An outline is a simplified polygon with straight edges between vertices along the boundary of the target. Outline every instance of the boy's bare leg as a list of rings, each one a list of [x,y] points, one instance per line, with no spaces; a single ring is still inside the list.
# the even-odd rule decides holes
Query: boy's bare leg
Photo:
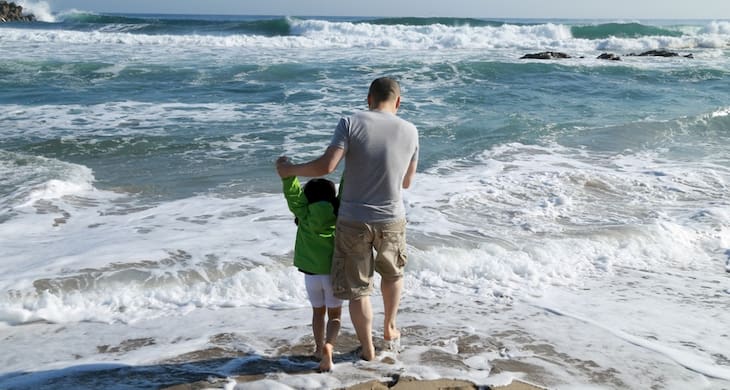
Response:
[[[373,318],[371,302],[369,296],[363,296],[356,299],[350,300],[349,307],[350,316],[358,338],[362,348],[362,353],[361,358],[365,360],[374,360],[375,354],[372,338],[372,320]]]
[[[328,308],[327,311],[328,317],[325,342],[323,346],[322,355],[319,368],[322,372],[332,371],[333,363],[333,355],[334,347],[341,325],[341,307],[337,307],[335,308]]]
[[[396,322],[403,285],[403,277],[392,280],[387,280],[383,279],[381,282],[381,290],[383,298],[384,308],[384,330],[383,332],[385,340],[394,340],[400,338],[400,331],[398,330]]]
[[[316,348],[315,352],[315,356],[317,359],[321,359],[325,338],[325,321],[326,307],[321,307],[313,308],[312,323],[312,327],[315,344]]]

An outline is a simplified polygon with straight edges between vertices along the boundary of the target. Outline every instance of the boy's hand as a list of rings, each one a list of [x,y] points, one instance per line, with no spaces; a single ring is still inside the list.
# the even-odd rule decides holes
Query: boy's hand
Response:
[[[288,157],[284,156],[280,156],[276,161],[276,167],[278,175],[282,178],[293,176],[288,173],[288,168],[292,165],[290,160]]]

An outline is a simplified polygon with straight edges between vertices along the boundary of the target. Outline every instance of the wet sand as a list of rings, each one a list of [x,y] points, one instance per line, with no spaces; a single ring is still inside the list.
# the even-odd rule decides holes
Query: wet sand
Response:
[[[346,388],[348,390],[386,390],[390,389],[395,390],[442,390],[446,389],[453,390],[489,389],[494,390],[545,390],[545,388],[519,381],[513,381],[511,384],[503,386],[491,386],[478,385],[468,381],[456,379],[421,380],[409,377],[401,378],[395,383],[389,383],[374,381],[359,384]]]
[[[194,365],[194,361],[209,361],[224,358],[236,358],[242,361],[236,371],[241,374],[227,378],[213,377],[189,383],[184,383],[162,388],[166,390],[188,390],[221,389],[230,385],[233,379],[238,384],[250,384],[255,386],[255,382],[268,379],[275,381],[278,374],[295,375],[316,373],[317,360],[310,356],[312,346],[307,341],[294,343],[281,340],[274,353],[275,356],[250,358],[245,356],[236,356],[224,347],[231,344],[233,335],[222,334],[217,336],[215,341],[220,347],[189,353],[167,362],[169,363],[184,362]],[[513,380],[510,384],[499,386],[492,386],[458,378],[422,379],[411,376],[389,373],[380,369],[380,378],[370,380],[364,379],[358,383],[347,386],[336,386],[331,388],[350,390],[384,390],[391,389],[398,390],[481,389],[504,390],[546,390],[547,388],[519,380]],[[357,364],[359,359],[356,354],[357,340],[353,334],[343,333],[338,340],[338,349],[348,351],[335,354],[335,373],[322,373],[316,375],[341,375],[342,365]],[[498,374],[504,371],[517,372],[521,370],[531,370],[531,366],[515,365],[506,360],[495,362],[490,374]],[[394,366],[395,362],[389,354],[382,354],[378,363],[384,366]],[[438,360],[439,356],[432,356]]]
[[[263,337],[260,333],[234,332],[211,333],[203,343],[181,333],[170,339],[148,336],[143,329],[129,332],[129,338],[107,338],[104,342],[88,344],[87,348],[95,351],[92,360],[78,354],[79,363],[40,371],[19,371],[0,376],[4,382],[0,387],[10,389],[108,388],[121,387],[152,389],[192,390],[234,388],[243,389],[287,388],[364,389],[467,389],[536,390],[558,385],[561,381],[541,367],[538,359],[501,351],[505,347],[499,340],[520,337],[521,347],[525,349],[533,344],[521,333],[512,334],[494,330],[483,336],[469,331],[448,330],[420,325],[403,326],[404,349],[398,353],[387,350],[381,337],[375,337],[377,358],[374,362],[361,361],[356,350],[358,342],[351,329],[345,329],[338,338],[334,360],[336,369],[330,373],[317,373],[318,361],[312,356],[313,342],[309,323],[299,321],[281,333],[275,330]],[[127,328],[122,324],[84,323],[71,330],[64,325],[39,323],[25,326],[38,328],[39,338],[65,340],[71,332],[93,335],[109,331],[109,327]],[[125,363],[126,356],[149,356],[145,363]],[[547,357],[562,358],[543,345]],[[190,340],[195,340],[196,348],[179,347]]]
[[[457,379],[418,380],[414,378],[407,377],[401,378],[396,382],[383,382],[374,380],[343,388],[346,390],[443,390],[476,390],[480,389],[501,390],[546,390],[546,388],[519,381],[513,381],[511,384],[503,386],[491,386],[478,385],[471,382]],[[202,381],[196,383],[177,385],[164,390],[198,390],[222,388],[228,382],[224,381],[214,382]],[[251,376],[235,377],[237,383],[251,382],[264,379],[263,375]]]

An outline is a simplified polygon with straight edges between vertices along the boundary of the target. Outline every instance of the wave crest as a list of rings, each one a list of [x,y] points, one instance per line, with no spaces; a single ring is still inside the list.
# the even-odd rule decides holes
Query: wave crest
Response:
[[[609,23],[586,26],[572,26],[571,31],[575,38],[592,39],[602,39],[611,37],[630,38],[637,38],[651,36],[659,36],[678,37],[684,34],[680,31],[658,27],[645,25],[638,23]]]
[[[350,21],[281,17],[262,18],[244,17],[165,16],[107,15],[76,11],[58,14],[63,21],[59,29],[6,29],[4,39],[9,42],[53,42],[87,44],[105,44],[143,46],[167,46],[175,48],[204,47],[239,47],[259,49],[295,49],[394,48],[420,50],[445,49],[551,50],[587,52],[601,50],[625,52],[663,48],[671,49],[726,48],[730,41],[730,22],[711,22],[704,26],[655,26],[638,23],[609,23],[593,25],[576,25],[568,23],[536,23],[532,24],[499,22],[467,18],[386,18]]]
[[[17,3],[24,8],[25,13],[33,14],[38,21],[51,23],[56,22],[56,18],[51,11],[50,5],[45,1],[33,1],[21,0]]]

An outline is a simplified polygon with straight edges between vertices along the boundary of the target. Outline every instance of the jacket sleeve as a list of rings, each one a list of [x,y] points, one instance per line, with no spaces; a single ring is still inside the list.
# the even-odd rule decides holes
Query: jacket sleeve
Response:
[[[296,176],[285,178],[282,179],[283,192],[287,201],[288,207],[289,209],[297,218],[302,219],[307,216],[308,208],[308,202],[300,184]]]

